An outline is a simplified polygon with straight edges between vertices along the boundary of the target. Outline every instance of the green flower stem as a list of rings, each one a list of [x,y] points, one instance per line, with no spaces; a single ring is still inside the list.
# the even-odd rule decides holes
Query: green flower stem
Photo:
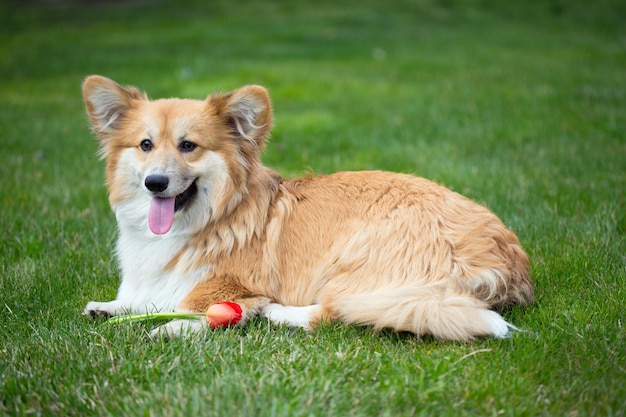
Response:
[[[204,313],[187,313],[165,312],[160,313],[156,313],[136,314],[115,316],[108,320],[105,324],[118,324],[122,323],[143,321],[158,320],[189,319],[187,320],[195,319],[199,320],[207,315]]]

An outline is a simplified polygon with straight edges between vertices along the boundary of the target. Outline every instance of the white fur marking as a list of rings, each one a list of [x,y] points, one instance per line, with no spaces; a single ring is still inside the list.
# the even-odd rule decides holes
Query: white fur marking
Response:
[[[501,315],[494,311],[490,310],[485,310],[481,312],[481,313],[485,322],[487,323],[490,329],[490,333],[493,337],[498,338],[507,338],[510,334],[509,329],[517,330],[517,328],[504,320]]]
[[[122,303],[117,300],[107,302],[98,302],[92,301],[87,304],[84,310],[83,314],[90,316],[113,316],[118,315],[123,313],[129,309],[129,307],[123,303]]]
[[[163,325],[158,327],[150,332],[150,336],[152,339],[156,339],[164,337],[171,338],[182,336],[189,334],[195,333],[207,327],[205,326],[206,321],[201,319],[197,320],[173,320]]]
[[[317,311],[319,309],[319,305],[313,305],[301,307],[293,306],[284,306],[280,304],[272,303],[263,308],[261,314],[275,324],[284,324],[290,327],[300,327],[306,330],[310,330],[310,318],[313,312]]]

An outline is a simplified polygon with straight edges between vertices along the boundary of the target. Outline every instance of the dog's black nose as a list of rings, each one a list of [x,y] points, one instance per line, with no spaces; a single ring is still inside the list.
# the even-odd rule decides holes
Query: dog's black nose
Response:
[[[152,174],[147,176],[145,180],[145,185],[147,189],[153,192],[161,192],[167,189],[169,183],[169,179],[167,176],[158,174]]]

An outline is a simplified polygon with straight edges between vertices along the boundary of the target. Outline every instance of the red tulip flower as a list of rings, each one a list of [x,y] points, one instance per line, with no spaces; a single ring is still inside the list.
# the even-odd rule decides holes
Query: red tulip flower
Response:
[[[231,302],[222,302],[211,305],[207,310],[206,315],[207,322],[210,327],[223,327],[236,324],[242,319],[242,309],[238,304]]]

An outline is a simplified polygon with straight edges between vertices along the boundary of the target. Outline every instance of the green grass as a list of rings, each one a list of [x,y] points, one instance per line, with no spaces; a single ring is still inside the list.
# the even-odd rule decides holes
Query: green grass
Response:
[[[0,7],[0,302],[0,415],[242,415],[246,416],[373,415],[517,415],[620,416],[626,415],[626,209],[626,8],[620,1],[561,1],[431,0],[380,2],[365,0],[307,2],[199,1],[182,2],[92,3],[4,3]],[[285,176],[359,169],[380,169],[415,173],[435,180],[486,204],[517,232],[530,256],[538,297],[534,307],[505,311],[506,318],[525,330],[506,340],[482,339],[468,345],[333,324],[312,333],[271,327],[261,318],[244,329],[217,330],[189,339],[153,343],[147,336],[150,324],[104,326],[80,316],[86,301],[113,299],[119,281],[112,251],[117,231],[103,184],[103,163],[96,158],[97,145],[88,130],[80,93],[81,79],[96,72],[147,90],[151,97],[197,97],[255,82],[271,89],[277,125],[263,160]]]

